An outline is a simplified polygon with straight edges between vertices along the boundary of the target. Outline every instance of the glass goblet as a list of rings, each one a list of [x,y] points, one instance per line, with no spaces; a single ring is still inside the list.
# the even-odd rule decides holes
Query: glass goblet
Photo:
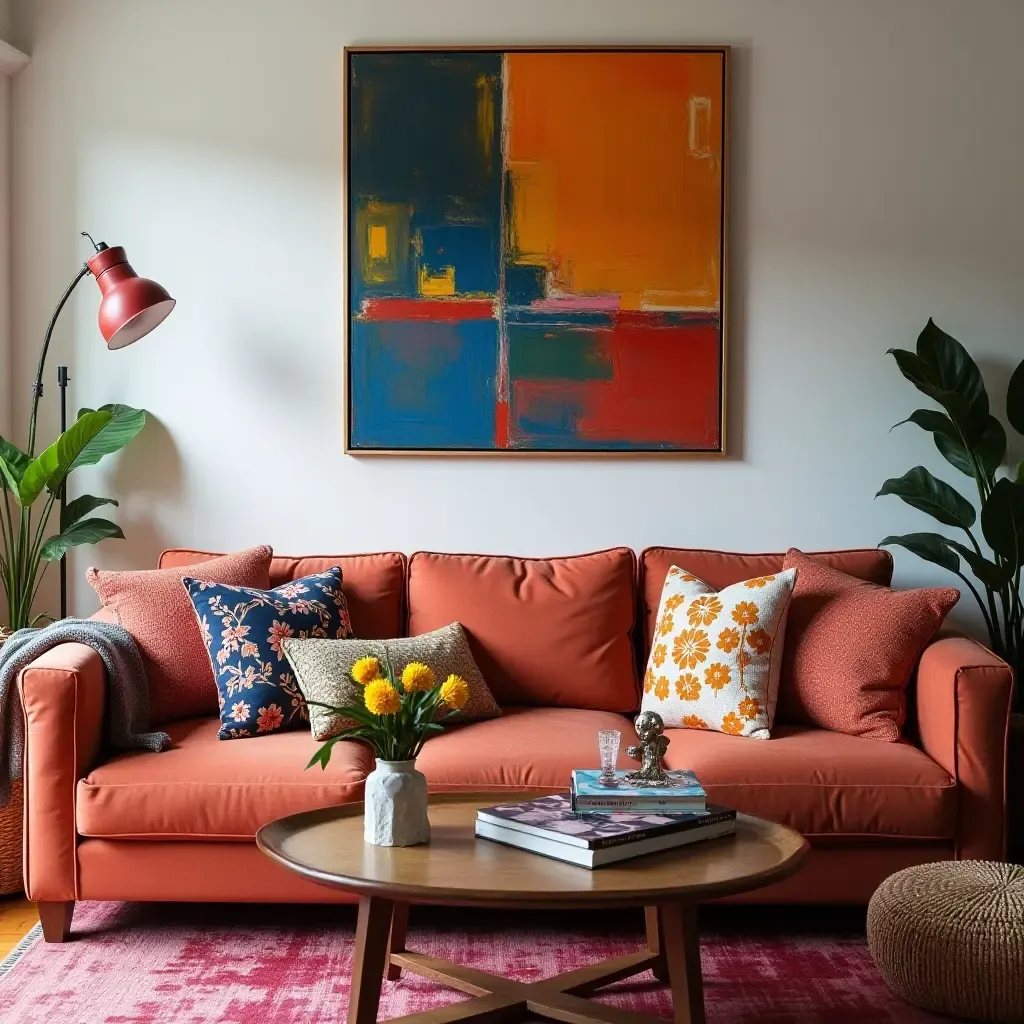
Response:
[[[603,785],[615,785],[615,773],[621,738],[621,733],[616,730],[599,730],[598,736],[601,770],[598,781]]]

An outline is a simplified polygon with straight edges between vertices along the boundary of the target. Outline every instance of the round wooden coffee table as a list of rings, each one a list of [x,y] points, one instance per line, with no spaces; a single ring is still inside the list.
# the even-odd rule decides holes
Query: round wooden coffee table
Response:
[[[427,845],[405,848],[376,847],[363,843],[361,803],[295,814],[262,827],[255,838],[261,851],[306,878],[359,897],[355,954],[347,1024],[375,1024],[383,978],[397,981],[403,968],[477,998],[397,1019],[405,1024],[453,1024],[457,1021],[515,1021],[534,1016],[574,1024],[654,1024],[656,1018],[590,1001],[584,997],[607,985],[649,969],[672,988],[675,1024],[699,1024],[705,1020],[696,909],[697,902],[765,887],[798,871],[809,847],[803,837],[788,828],[750,816],[738,815],[735,835],[618,863],[591,871],[474,837],[476,808],[493,805],[496,793],[432,796],[430,805],[431,841]],[[410,951],[404,946],[409,904],[551,909],[644,907],[648,948],[536,982],[523,983]]]

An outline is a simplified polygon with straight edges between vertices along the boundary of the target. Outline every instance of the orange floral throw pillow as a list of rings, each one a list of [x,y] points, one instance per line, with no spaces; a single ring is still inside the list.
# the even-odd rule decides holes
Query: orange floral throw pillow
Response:
[[[788,623],[779,710],[780,722],[812,725],[838,732],[890,742],[899,742],[906,713],[906,688],[923,651],[959,598],[956,588],[931,588],[901,591],[855,579],[795,549],[790,549],[783,564],[799,573]]]
[[[661,597],[656,628],[644,680],[643,710],[658,712],[667,727],[705,729],[765,740],[770,736],[778,690],[786,618],[797,575],[795,569],[757,577],[716,592],[702,580],[674,565],[667,574]]]

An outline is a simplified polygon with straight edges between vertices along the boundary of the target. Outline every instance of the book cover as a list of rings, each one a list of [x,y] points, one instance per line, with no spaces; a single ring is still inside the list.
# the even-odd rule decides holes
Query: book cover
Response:
[[[587,814],[573,811],[570,797],[566,794],[559,794],[517,803],[504,804],[478,810],[477,820],[587,849],[601,849],[637,841],[658,835],[691,830],[717,822],[735,819],[735,812],[725,808],[714,807],[703,811],[679,814],[662,814],[631,811]]]
[[[730,814],[721,818],[711,817],[709,821],[699,827],[680,832],[658,832],[633,842],[597,849],[575,846],[540,835],[531,834],[480,819],[475,822],[475,834],[480,838],[490,840],[534,854],[580,866],[591,870],[608,865],[731,835],[735,828],[735,813]]]
[[[599,780],[601,774],[599,770],[585,770],[577,769],[572,772],[573,786],[577,799],[584,800],[595,798],[639,799],[662,802],[705,800],[706,795],[695,774],[689,770],[674,770],[666,772],[674,784],[670,786],[654,787],[636,786],[626,781],[629,771],[621,770],[615,772],[615,783],[608,785],[602,784]]]

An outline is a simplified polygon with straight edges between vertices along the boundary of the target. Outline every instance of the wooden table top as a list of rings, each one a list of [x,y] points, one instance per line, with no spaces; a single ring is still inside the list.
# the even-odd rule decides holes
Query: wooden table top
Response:
[[[417,903],[503,907],[600,907],[654,904],[671,898],[697,901],[761,888],[797,872],[809,848],[803,837],[791,829],[747,815],[738,815],[735,834],[590,870],[474,837],[476,809],[494,805],[499,794],[485,793],[430,796],[431,843],[403,848],[375,847],[364,842],[361,802],[291,815],[262,827],[255,838],[259,847],[274,860],[314,881],[360,895]],[[531,794],[517,794],[517,799],[531,799]]]

